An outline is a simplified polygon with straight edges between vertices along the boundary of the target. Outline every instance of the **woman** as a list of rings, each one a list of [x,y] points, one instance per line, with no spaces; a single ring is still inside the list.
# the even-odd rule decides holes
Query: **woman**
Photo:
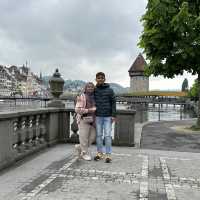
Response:
[[[75,107],[75,111],[77,114],[77,121],[79,128],[79,138],[80,144],[76,145],[75,144],[75,148],[81,158],[85,160],[90,161],[91,160],[91,156],[89,152],[89,148],[91,144],[95,141],[96,134],[95,127],[95,112],[96,110],[94,98],[94,85],[92,82],[88,82],[85,86],[84,91],[81,95],[77,97],[77,101]]]

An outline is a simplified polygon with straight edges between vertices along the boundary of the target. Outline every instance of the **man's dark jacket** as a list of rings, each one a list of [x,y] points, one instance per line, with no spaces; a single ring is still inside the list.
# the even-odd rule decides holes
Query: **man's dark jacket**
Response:
[[[110,87],[109,84],[105,83],[102,85],[97,85],[95,89],[94,94],[96,105],[96,116],[103,117],[115,117],[116,115],[116,100],[114,92]]]

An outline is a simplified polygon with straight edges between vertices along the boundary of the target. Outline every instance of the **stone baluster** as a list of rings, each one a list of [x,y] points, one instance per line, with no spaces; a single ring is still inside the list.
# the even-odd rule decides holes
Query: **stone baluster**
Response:
[[[33,135],[34,137],[33,130],[33,119],[34,117],[33,116],[29,116],[28,121],[28,127],[29,141],[29,146],[32,147],[33,145]]]
[[[27,116],[25,122],[25,127],[26,137],[25,142],[26,140],[25,146],[26,150],[29,150],[31,148],[32,144],[31,143],[32,139],[31,135],[29,131],[30,131],[29,127],[30,123],[29,124],[30,121],[29,116]]]
[[[18,152],[16,153],[20,153],[24,150],[23,147],[23,143],[22,145],[23,139],[21,139],[22,123],[22,119],[20,117],[14,122],[14,126],[13,127],[15,131],[14,130],[13,139],[13,148]]]
[[[18,149],[19,137],[18,131],[19,125],[18,127],[19,122],[19,118],[17,118],[13,120],[13,129],[12,142],[12,146],[14,150],[14,152],[15,150],[17,154],[18,153]]]
[[[73,132],[72,136],[71,134],[71,140],[70,138],[71,142],[72,142],[76,143],[79,142],[79,135],[77,134],[78,130],[78,126],[76,118],[76,113],[75,112],[71,113],[72,115],[73,121],[71,125],[71,129]]]
[[[33,146],[37,146],[38,142],[36,139],[36,116],[33,116],[32,122],[33,136]]]
[[[20,138],[20,147],[19,145],[20,153],[21,153],[25,151],[26,136],[26,117],[22,117],[20,123],[20,129],[18,130],[20,130],[19,134]]]
[[[46,114],[42,114],[41,116],[40,123],[40,141],[41,143],[45,143],[46,142],[46,138],[45,140],[46,136],[47,129],[46,125],[47,115]]]
[[[36,139],[36,143],[40,144],[38,143],[40,143],[39,139],[40,135],[40,115],[36,115],[36,117],[35,121],[36,119],[35,124],[35,129]]]

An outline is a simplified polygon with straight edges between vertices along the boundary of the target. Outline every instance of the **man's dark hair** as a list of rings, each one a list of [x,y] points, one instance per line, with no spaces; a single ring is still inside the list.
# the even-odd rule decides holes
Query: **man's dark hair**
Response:
[[[99,76],[103,76],[105,79],[105,74],[103,72],[99,72],[96,74],[96,78]]]

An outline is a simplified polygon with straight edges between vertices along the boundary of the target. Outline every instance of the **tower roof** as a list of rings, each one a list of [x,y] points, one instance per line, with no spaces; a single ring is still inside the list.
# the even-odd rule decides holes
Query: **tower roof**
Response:
[[[144,72],[144,68],[147,63],[146,62],[144,58],[141,53],[140,53],[135,60],[134,63],[133,63],[128,71],[129,72]]]

